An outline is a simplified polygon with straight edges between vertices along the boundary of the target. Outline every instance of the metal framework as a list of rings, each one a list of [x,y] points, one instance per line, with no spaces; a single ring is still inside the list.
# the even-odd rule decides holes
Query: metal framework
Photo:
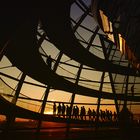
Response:
[[[19,95],[21,95],[21,89],[23,84],[26,83],[30,85],[36,85],[37,87],[41,87],[45,89],[44,97],[43,100],[38,100],[41,102],[40,107],[40,116],[43,116],[45,111],[47,102],[49,102],[47,98],[51,90],[63,90],[71,93],[71,101],[69,102],[71,109],[75,103],[75,96],[76,94],[93,97],[97,98],[97,103],[93,103],[92,105],[96,105],[97,117],[99,122],[99,116],[100,106],[104,104],[101,101],[101,99],[110,99],[114,101],[115,111],[119,113],[123,105],[127,106],[127,101],[131,101],[131,106],[136,102],[140,103],[140,89],[138,88],[139,84],[139,76],[132,67],[129,63],[119,51],[118,49],[102,32],[97,24],[93,25],[91,29],[90,25],[86,27],[87,18],[93,18],[91,11],[91,6],[83,1],[79,0],[74,2],[71,4],[64,4],[65,6],[69,5],[67,10],[76,10],[73,8],[77,7],[76,11],[80,10],[77,20],[72,13],[70,17],[67,17],[72,26],[73,33],[69,28],[68,33],[74,34],[71,36],[69,35],[60,37],[61,33],[56,35],[58,37],[58,41],[54,36],[50,30],[48,29],[52,22],[56,21],[55,17],[50,17],[49,12],[46,20],[50,20],[49,26],[45,25],[45,19],[42,20],[43,25],[36,35],[38,37],[37,44],[32,42],[27,42],[35,46],[28,50],[31,52],[32,49],[38,52],[33,48],[39,48],[40,53],[36,56],[41,58],[34,63],[42,62],[39,66],[43,66],[40,68],[36,65],[29,66],[33,61],[26,65],[26,56],[20,64],[21,57],[18,55],[15,52],[15,57],[11,55],[14,54],[9,48],[9,45],[16,45],[18,46],[20,42],[6,45],[7,48],[3,47],[0,58],[4,59],[6,55],[13,64],[12,67],[17,65],[17,66],[23,73],[20,80],[16,79],[16,78],[1,71],[0,72],[2,78],[7,77],[17,81],[17,88],[13,97],[12,102],[14,105],[20,99],[25,99]],[[53,57],[53,68],[49,68],[45,61],[48,58],[49,54],[48,52],[44,50],[45,43],[51,44],[58,52],[58,58]],[[82,71],[86,70],[95,74],[99,72],[100,76],[99,80],[89,79],[83,76]],[[38,85],[35,83],[31,83],[25,80],[26,74],[39,81],[45,85]],[[39,132],[41,127],[42,117],[37,117],[38,121],[38,125],[37,130]],[[67,56],[72,63],[64,62],[63,60],[63,56]],[[74,73],[70,73],[72,72],[63,66],[67,65],[70,69],[74,69],[78,70]],[[136,87],[134,91],[133,96],[130,89],[133,84]],[[58,26],[54,27],[55,33],[59,32]],[[90,56],[85,60],[82,58],[86,58],[82,55],[85,50],[85,56]],[[108,89],[103,87],[107,85],[109,85],[109,92],[104,90]],[[63,75],[63,70],[68,75],[70,74],[75,76],[69,76]],[[20,39],[26,42],[26,39],[28,40],[28,37],[23,39],[24,35]],[[89,37],[82,35],[81,31],[85,32],[82,34],[87,34]],[[19,63],[15,58],[17,56],[19,56]],[[126,77],[125,88],[124,85],[124,81],[122,81]],[[59,41],[63,37],[67,40]],[[15,46],[17,52],[20,53],[20,51]],[[14,37],[13,42],[14,42],[18,34]],[[32,56],[38,54],[33,52]],[[96,53],[102,55],[97,57]],[[84,105],[88,105],[88,100]],[[34,33],[34,31],[30,31],[29,33]],[[71,50],[67,47],[71,46]],[[34,36],[31,40],[34,41]],[[26,47],[26,49],[24,52],[28,51]],[[26,67],[24,69],[24,62]],[[106,81],[106,74],[108,79]],[[64,2],[63,0],[59,5]],[[43,35],[41,32],[43,29]],[[118,108],[120,104],[121,108]],[[27,53],[27,59],[28,57],[28,52]],[[4,68],[1,67],[0,70]],[[4,95],[2,93],[0,96]],[[54,101],[57,103],[59,101]],[[69,103],[64,101],[64,103]],[[121,102],[124,101],[124,104]],[[23,32],[21,29],[21,33]],[[8,50],[11,51],[6,52]],[[27,99],[31,98],[24,98]],[[121,78],[120,82],[119,80]],[[37,99],[34,100],[37,101]],[[110,103],[107,104],[110,105]]]

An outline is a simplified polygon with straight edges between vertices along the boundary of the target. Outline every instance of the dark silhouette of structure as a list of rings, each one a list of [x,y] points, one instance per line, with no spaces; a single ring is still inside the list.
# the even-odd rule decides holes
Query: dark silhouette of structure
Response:
[[[57,111],[56,103],[54,101],[53,110],[53,114],[56,115],[56,109]]]
[[[51,55],[49,55],[47,59],[47,63],[50,68],[52,68],[52,64],[53,60],[51,57]]]
[[[7,85],[2,78],[0,79],[4,87],[8,87],[13,94],[8,93],[0,93],[0,114],[5,115],[7,119],[7,123],[4,131],[9,131],[14,122],[17,117],[27,119],[38,120],[37,132],[39,133],[43,121],[62,122],[67,123],[67,132],[71,131],[69,130],[71,122],[82,124],[82,123],[89,124],[89,121],[95,126],[99,127],[103,125],[120,128],[123,138],[128,138],[128,133],[132,130],[134,122],[133,120],[132,113],[128,110],[128,106],[139,105],[140,99],[140,92],[138,88],[140,75],[139,34],[140,24],[139,20],[140,8],[140,2],[133,0],[105,0],[95,0],[89,4],[81,0],[76,0],[68,1],[64,0],[58,1],[50,0],[36,3],[35,1],[32,7],[23,8],[26,4],[21,6],[19,5],[15,8],[12,4],[10,5],[11,9],[8,8],[6,3],[3,8],[0,8],[0,16],[1,20],[0,25],[0,61],[6,56],[12,65],[18,68],[22,73],[21,78],[16,78],[3,72],[0,72],[1,75],[16,81],[18,82],[16,90]],[[46,105],[48,101],[48,95],[51,90],[60,90],[72,93],[70,102],[65,103],[56,101],[52,106],[53,115],[48,115],[44,114]],[[24,83],[40,87],[45,88],[43,99],[39,100],[21,95],[21,90]],[[86,110],[86,104],[75,105],[74,99],[76,94],[92,97],[98,99],[93,108]],[[35,101],[41,103],[39,112],[31,111],[17,106],[17,102],[21,100]],[[115,113],[108,109],[104,111],[101,107],[102,103],[102,99],[108,99],[114,101]],[[48,52],[41,46],[51,43],[53,47],[56,48],[58,53],[55,58],[51,58],[51,55],[48,56]],[[41,85],[25,81],[27,75],[43,84]],[[85,71],[99,76],[98,80],[92,79],[92,76],[83,77]],[[76,9],[73,7],[77,7],[80,15],[76,20],[71,11]],[[95,24],[86,27],[86,20],[92,18]],[[71,63],[63,60],[63,56],[67,56],[73,62]],[[83,37],[82,34],[90,35],[88,39]],[[12,98],[10,103],[4,97],[8,97]],[[72,73],[71,68],[75,69],[76,73]],[[81,34],[80,35],[81,30],[86,32]],[[70,70],[64,68],[70,66]],[[105,34],[100,32],[101,28]],[[66,74],[62,74],[64,70]],[[42,60],[46,60],[46,63]],[[95,111],[95,106],[97,107]]]

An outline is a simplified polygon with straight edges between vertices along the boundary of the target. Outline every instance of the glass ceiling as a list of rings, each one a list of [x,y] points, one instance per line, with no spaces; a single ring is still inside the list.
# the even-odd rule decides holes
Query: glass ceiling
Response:
[[[79,80],[77,84],[92,89],[108,92],[112,94],[114,87],[116,94],[127,92],[126,91],[126,76],[118,74],[112,74],[113,83],[113,87],[112,87],[110,79],[109,73],[106,72],[102,80],[103,73],[85,65],[82,65],[82,68]],[[91,2],[90,0],[85,0],[84,4],[79,1],[74,2],[71,8],[71,21],[73,29],[75,29],[74,33],[77,38],[83,47],[87,47],[94,32],[96,30],[97,24],[94,19],[91,12],[85,14]],[[17,105],[33,110],[37,112],[40,110],[41,102],[44,96],[45,91],[47,86],[35,80],[28,76],[25,77],[24,83],[22,87],[20,97],[30,98],[34,99],[38,99],[38,101],[34,100],[31,101],[26,99],[20,98],[18,100]],[[0,71],[1,75],[0,88],[0,94],[6,95],[10,95],[12,96],[3,96],[11,101],[17,87],[19,81],[23,72],[18,69],[14,66],[11,63],[4,55],[0,63]],[[73,60],[64,54],[63,54],[58,67],[56,71],[57,74],[62,76],[71,82],[75,83],[78,71],[81,64]],[[128,66],[128,61],[115,46],[108,41],[104,41],[105,47],[107,53],[111,49],[108,59],[116,64],[122,65],[124,66]],[[42,58],[46,63],[47,56],[50,55],[54,59],[53,66],[59,55],[60,51],[56,48],[54,44],[51,43],[47,37],[46,37],[43,42],[39,50]],[[89,51],[100,58],[105,59],[104,52],[103,53],[102,43],[100,39],[99,34],[105,35],[100,28],[94,40],[90,46]],[[72,94],[64,91],[54,90],[56,89],[51,89],[48,97],[48,101],[62,101],[70,103]],[[98,106],[96,104],[98,100],[97,98],[88,97],[79,95],[76,95],[74,103],[90,103],[86,107],[96,108]],[[128,85],[128,91],[127,89],[128,94],[131,94],[131,88],[134,83],[135,90],[135,96],[139,95],[140,91],[139,85],[140,83],[140,77],[129,76]],[[101,104],[114,104],[114,100],[101,99]],[[47,103],[47,109],[52,109],[51,103]],[[44,32],[39,27],[38,31],[41,36]],[[115,105],[111,105],[113,106],[109,106],[110,109],[115,110]],[[104,105],[101,105],[102,110],[108,107]],[[137,108],[130,108],[134,110],[132,111],[137,111]],[[101,83],[103,83],[102,90],[101,87]],[[38,40],[40,37],[38,34]],[[117,101],[121,104],[122,102]],[[77,26],[78,22],[80,24]]]

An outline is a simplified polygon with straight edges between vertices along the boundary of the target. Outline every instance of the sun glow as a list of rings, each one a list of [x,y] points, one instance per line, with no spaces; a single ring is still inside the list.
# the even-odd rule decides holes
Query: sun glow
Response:
[[[44,114],[52,115],[54,113],[51,111],[45,111]]]

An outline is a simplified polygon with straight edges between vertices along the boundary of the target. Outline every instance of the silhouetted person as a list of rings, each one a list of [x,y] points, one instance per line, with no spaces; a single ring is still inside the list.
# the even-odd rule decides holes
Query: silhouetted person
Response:
[[[92,114],[93,118],[93,121],[95,121],[96,117],[96,112],[93,108]]]
[[[112,121],[112,111],[109,111],[109,120]]]
[[[62,108],[60,102],[57,108],[58,112],[57,113],[58,117],[59,115],[59,118],[62,113]]]
[[[52,63],[53,59],[52,60],[51,55],[49,55],[46,62],[47,62],[48,66],[51,68],[52,67]]]
[[[53,110],[53,115],[56,115],[56,103],[54,101]]]
[[[84,105],[83,107],[83,115],[86,121],[86,111]]]
[[[103,111],[101,109],[99,114],[100,114],[101,121],[103,121]]]
[[[117,119],[117,114],[114,110],[113,117],[114,115],[113,120],[116,121],[117,121],[118,117]]]
[[[65,112],[66,108],[63,102],[62,104],[62,114],[64,118],[65,116]]]
[[[66,107],[66,117],[69,118],[71,114],[71,111],[69,106],[67,104]]]
[[[75,119],[79,118],[79,109],[77,105],[76,106],[75,118],[77,118]]]
[[[91,120],[92,112],[90,108],[89,108],[87,113],[89,117],[89,120]]]
[[[80,113],[80,117],[82,121],[83,120],[83,116],[82,109],[84,107],[81,107]]]
[[[109,110],[106,109],[105,113],[106,115],[106,120],[109,121],[110,119],[110,115]]]
[[[76,106],[73,106],[72,117],[73,118],[77,118],[75,117],[76,115]]]
[[[102,111],[102,121],[105,121],[106,117],[105,111]]]
[[[84,106],[82,106],[81,109],[80,114],[81,120],[85,119],[86,121],[86,111]]]

